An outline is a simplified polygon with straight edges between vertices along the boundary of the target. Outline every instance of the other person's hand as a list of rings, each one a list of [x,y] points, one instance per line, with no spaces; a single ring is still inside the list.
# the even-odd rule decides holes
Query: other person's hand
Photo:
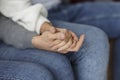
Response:
[[[55,49],[51,49],[53,48],[49,45],[55,41],[53,40],[60,40],[58,41],[62,42],[63,36],[65,34],[59,33],[52,34],[51,32],[47,31],[45,33],[44,31],[41,35],[33,37],[32,42],[33,46],[36,48],[45,50],[55,52],[63,53],[64,52],[60,52]]]

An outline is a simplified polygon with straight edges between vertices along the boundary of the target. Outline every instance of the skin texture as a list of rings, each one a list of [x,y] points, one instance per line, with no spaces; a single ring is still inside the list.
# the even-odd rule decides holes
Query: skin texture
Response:
[[[80,48],[81,47],[84,40],[85,36],[84,34],[79,37],[79,40],[78,37],[77,38],[76,34],[69,30],[61,28],[56,28],[49,23],[48,24],[47,22],[43,24],[41,28],[41,35],[33,37],[32,42],[33,46],[36,48],[45,50],[49,51],[56,52],[60,53],[65,54],[69,52],[77,52]]]

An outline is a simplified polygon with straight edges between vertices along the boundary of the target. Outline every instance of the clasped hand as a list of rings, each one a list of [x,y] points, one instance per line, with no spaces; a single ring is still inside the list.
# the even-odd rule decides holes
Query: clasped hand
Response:
[[[84,34],[80,36],[79,40],[75,33],[69,30],[61,28],[56,28],[51,25],[47,23],[45,23],[41,29],[42,34],[38,36],[33,37],[32,42],[32,43],[34,46],[35,47],[39,49],[41,49],[49,51],[56,52],[60,53],[65,54],[69,52],[77,52],[79,50],[83,43],[85,37]]]

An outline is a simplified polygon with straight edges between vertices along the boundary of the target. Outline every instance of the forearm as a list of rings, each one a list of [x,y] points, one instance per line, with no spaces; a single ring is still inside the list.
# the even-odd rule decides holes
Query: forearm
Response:
[[[27,48],[33,48],[32,41],[33,36],[34,36],[38,35],[34,32],[32,32],[28,31],[16,23],[15,23],[11,20],[5,17],[0,14],[0,39],[4,41],[6,44],[14,46],[18,48],[24,48],[22,49]]]

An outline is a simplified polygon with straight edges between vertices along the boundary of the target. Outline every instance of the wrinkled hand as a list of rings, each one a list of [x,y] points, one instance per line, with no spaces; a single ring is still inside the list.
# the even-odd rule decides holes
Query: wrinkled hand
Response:
[[[77,40],[79,40],[76,34],[73,32],[69,30],[62,28],[56,28],[56,32],[60,32],[64,34],[64,39],[62,43],[60,43],[60,42],[56,40],[56,42],[51,44],[53,47],[54,45],[53,49],[58,49],[58,51],[63,51],[67,50],[70,51],[68,50],[74,51],[78,51],[78,49],[74,50],[72,49],[76,49],[75,48],[77,45],[79,41]],[[80,42],[83,38],[84,40],[84,34],[83,36],[82,34]],[[57,46],[54,46],[55,45]],[[79,46],[80,46],[80,45],[79,44]],[[60,48],[59,49],[59,47],[60,47]]]
[[[81,35],[80,38],[78,39],[78,41],[76,41],[75,40],[73,41],[73,39],[72,38],[68,42],[63,41],[62,42],[58,40],[55,40],[51,45],[53,46],[52,49],[54,49],[60,52],[63,52],[63,53],[68,53],[68,52],[77,52],[81,47],[84,41],[85,35]],[[73,42],[72,41],[73,41]]]
[[[78,38],[75,33],[69,30],[62,28],[56,28],[49,23],[45,22],[42,27],[41,30],[41,32],[42,34],[47,31],[53,34],[60,33],[58,34],[62,34],[61,37],[59,35],[59,39],[56,34],[57,39],[54,39],[54,41],[50,42],[49,48],[52,48],[50,50],[62,53],[68,53],[70,51],[75,52],[79,50],[83,43],[84,39],[85,36],[83,35],[82,34],[78,40]],[[51,36],[50,34],[49,36]],[[49,39],[48,40],[49,42]]]
[[[49,44],[57,42],[62,43],[63,41],[63,36],[64,34],[59,32],[59,33],[52,34],[51,32],[47,31],[45,32],[41,35],[40,36],[36,36],[32,39],[32,43],[35,48],[46,50],[54,52],[56,52],[64,54],[69,52],[70,51],[75,52],[79,50],[84,40],[84,35],[82,35],[76,44],[77,45],[73,48],[71,49],[70,47],[68,50],[64,50],[60,51],[58,50],[60,47],[61,49],[61,46],[57,47],[59,48],[57,49],[53,49],[54,46],[58,45],[59,44],[57,44],[53,46],[52,46]],[[62,44],[63,48],[64,47],[67,46]]]
[[[33,46],[36,48],[50,51],[55,52],[63,53],[56,50],[57,49],[52,49],[50,45],[53,41],[54,43],[54,40],[58,39],[56,40],[61,40],[62,43],[62,38],[63,34],[59,33],[53,34],[51,32],[47,31],[45,32],[43,32],[42,35],[33,37],[32,42]]]

